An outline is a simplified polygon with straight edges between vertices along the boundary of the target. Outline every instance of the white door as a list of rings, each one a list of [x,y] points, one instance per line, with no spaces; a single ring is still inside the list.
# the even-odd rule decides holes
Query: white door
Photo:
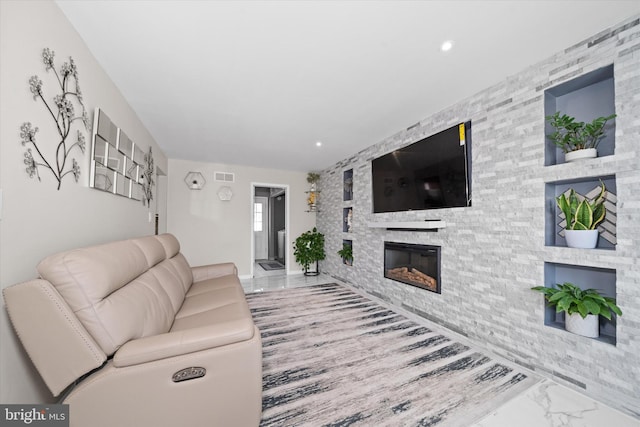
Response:
[[[255,260],[268,259],[268,197],[260,197],[256,196],[254,199],[253,215],[254,221],[253,227],[254,233],[255,255]]]

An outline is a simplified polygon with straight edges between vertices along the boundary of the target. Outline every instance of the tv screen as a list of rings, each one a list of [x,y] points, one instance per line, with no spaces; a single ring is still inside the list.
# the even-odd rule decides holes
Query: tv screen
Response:
[[[405,147],[372,160],[373,213],[406,211],[471,206],[471,121],[457,125]]]

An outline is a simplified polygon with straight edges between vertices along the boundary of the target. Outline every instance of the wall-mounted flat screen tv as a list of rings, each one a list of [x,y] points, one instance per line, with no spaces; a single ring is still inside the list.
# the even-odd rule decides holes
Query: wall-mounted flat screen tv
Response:
[[[471,121],[457,125],[390,153],[372,160],[373,213],[434,209],[471,206]]]

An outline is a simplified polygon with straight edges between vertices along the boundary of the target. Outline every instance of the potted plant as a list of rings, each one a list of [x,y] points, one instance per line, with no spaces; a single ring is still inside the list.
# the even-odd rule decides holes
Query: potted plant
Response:
[[[320,174],[312,172],[309,172],[307,176],[307,181],[308,183],[313,185],[314,184],[320,179]]]
[[[599,336],[599,323],[598,316],[601,315],[610,321],[612,314],[622,315],[622,311],[618,307],[614,298],[606,297],[602,295],[596,289],[588,289],[584,290],[571,283],[557,284],[557,288],[553,287],[538,286],[530,289],[543,293],[545,298],[552,307],[556,307],[556,313],[564,311],[566,313],[565,322],[565,329],[570,332],[580,335],[594,338]]]
[[[324,242],[324,235],[318,232],[315,227],[310,231],[306,231],[295,240],[294,245],[294,255],[297,263],[303,267],[304,275],[309,276],[314,276],[319,274],[318,261],[325,259]],[[310,265],[315,262],[315,271],[310,271]]]
[[[343,245],[342,249],[337,252],[337,254],[341,256],[344,264],[351,266],[353,262],[353,260],[352,245],[348,243],[344,242]]]
[[[574,117],[557,112],[554,114],[546,117],[546,119],[555,130],[553,133],[546,135],[551,139],[553,143],[564,151],[566,162],[587,158],[593,158],[597,156],[597,147],[605,132],[604,128],[607,122],[615,118],[617,114],[613,114],[606,117],[599,117],[588,123],[576,121]]]
[[[594,201],[590,202],[585,198],[581,196],[579,197],[573,188],[570,188],[568,198],[564,193],[555,199],[559,209],[563,212],[566,221],[565,232],[565,238],[568,246],[574,248],[595,248],[597,244],[598,234],[597,226],[604,220],[606,212],[604,205],[604,197],[606,190],[604,183],[601,182],[601,187],[600,192]]]

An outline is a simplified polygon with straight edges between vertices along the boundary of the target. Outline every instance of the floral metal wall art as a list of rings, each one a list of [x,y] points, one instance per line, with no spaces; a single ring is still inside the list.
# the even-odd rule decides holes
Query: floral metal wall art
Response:
[[[150,203],[153,199],[153,195],[152,188],[155,183],[153,176],[155,172],[154,160],[152,154],[152,149],[150,146],[148,153],[144,155],[145,167],[143,171],[143,180],[142,184],[143,190],[143,197],[142,199],[143,203],[150,207]]]
[[[36,74],[29,79],[30,90],[33,95],[34,101],[40,99],[44,104],[55,124],[59,139],[54,154],[52,148],[45,149],[45,144],[36,140],[36,134],[40,130],[29,122],[24,122],[20,128],[21,145],[30,147],[24,152],[24,162],[26,166],[26,171],[30,178],[37,177],[38,181],[41,181],[39,169],[41,167],[49,170],[54,176],[58,183],[57,189],[60,189],[63,178],[71,173],[77,183],[80,175],[80,167],[75,158],[69,159],[71,153],[76,147],[84,154],[86,142],[84,134],[78,129],[74,134],[75,142],[71,143],[68,139],[72,132],[72,125],[79,119],[83,124],[86,131],[89,125],[89,119],[83,103],[82,94],[79,86],[77,68],[71,56],[60,68],[60,72],[56,71],[54,64],[54,51],[44,48],[42,54],[42,58],[46,71],[52,70],[59,85],[60,93],[54,96],[51,103],[46,100],[43,94],[43,82]],[[76,105],[80,107],[80,111],[76,114]]]

